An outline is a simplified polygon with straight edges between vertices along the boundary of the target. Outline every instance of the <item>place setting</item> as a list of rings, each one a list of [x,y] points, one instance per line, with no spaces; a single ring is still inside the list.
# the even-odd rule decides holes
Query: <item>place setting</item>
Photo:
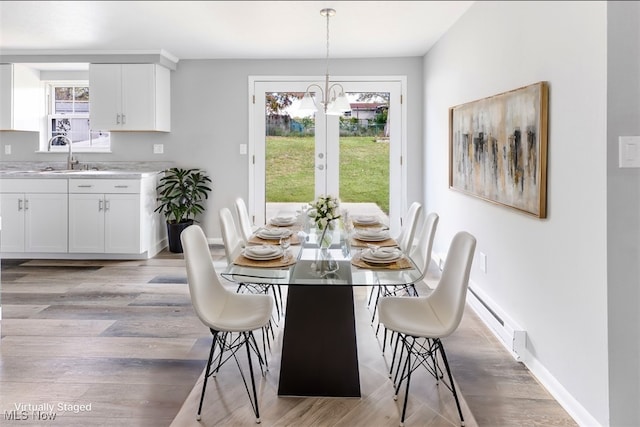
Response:
[[[351,245],[355,247],[367,247],[371,243],[375,243],[376,246],[383,247],[392,247],[397,246],[397,242],[392,238],[390,237],[388,229],[377,228],[375,229],[356,229],[353,234],[352,237]]]
[[[281,216],[276,216],[272,218],[269,220],[269,224],[276,227],[291,227],[297,224],[297,217],[295,216],[279,215]]]
[[[289,248],[291,244],[291,234],[283,236],[279,240],[279,245],[272,245],[268,244],[258,245],[247,245],[233,263],[237,265],[255,267],[284,267],[292,265],[296,262],[295,258],[290,252]]]
[[[377,215],[355,215],[351,217],[352,224],[353,222],[354,227],[361,228],[375,227],[379,227],[383,224],[381,224]]]
[[[394,269],[401,269],[412,268],[413,266],[411,262],[398,247],[381,247],[373,245],[369,245],[369,247],[363,250],[356,256],[352,257],[352,264],[358,267],[369,269],[375,268]]]
[[[281,238],[289,238],[292,245],[300,244],[300,241],[297,235],[287,228],[274,228],[262,227],[251,236],[248,243],[258,245],[269,244],[274,245],[279,244]]]

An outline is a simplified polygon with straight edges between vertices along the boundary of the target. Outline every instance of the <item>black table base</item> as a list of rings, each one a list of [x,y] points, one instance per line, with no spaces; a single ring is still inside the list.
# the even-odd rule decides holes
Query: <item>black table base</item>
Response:
[[[288,291],[278,395],[283,396],[325,397],[329,396],[342,397],[361,397],[356,339],[353,290],[351,286],[325,285],[313,286],[289,286]]]

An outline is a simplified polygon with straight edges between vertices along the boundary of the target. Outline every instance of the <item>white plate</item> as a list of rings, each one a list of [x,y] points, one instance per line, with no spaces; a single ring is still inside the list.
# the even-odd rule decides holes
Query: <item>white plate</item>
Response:
[[[256,234],[259,238],[270,240],[278,239],[284,236],[291,236],[292,232],[287,229],[260,229]]]
[[[270,220],[270,224],[277,226],[289,226],[295,224],[297,218],[293,217],[275,217]]]
[[[360,230],[355,233],[354,237],[359,240],[373,242],[381,241],[385,240],[389,238],[388,232],[384,231],[374,231]]]
[[[281,257],[283,253],[282,249],[276,246],[248,246],[243,250],[243,254],[246,258],[254,260],[270,260],[275,259]]]
[[[372,254],[370,250],[364,250],[361,257],[365,262],[373,264],[390,264],[400,259],[402,255],[401,251],[396,250],[395,254],[391,257],[383,258],[379,258],[381,257],[375,255],[375,253]]]
[[[373,215],[362,215],[360,216],[356,216],[352,218],[353,222],[356,224],[366,225],[370,225],[377,224],[378,222],[378,217]]]
[[[374,250],[370,249],[366,252],[366,257],[371,259],[384,260],[389,260],[398,259],[402,255],[402,251],[397,248],[389,247],[379,248]]]

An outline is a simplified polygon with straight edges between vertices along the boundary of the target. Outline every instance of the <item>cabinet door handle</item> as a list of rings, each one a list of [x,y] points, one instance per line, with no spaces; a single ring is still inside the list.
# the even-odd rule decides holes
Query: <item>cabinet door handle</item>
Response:
[[[110,202],[109,200],[105,200],[105,212],[109,210],[110,208]]]
[[[103,200],[99,200],[99,205],[98,210],[101,211],[102,211],[103,207]]]
[[[130,186],[126,185],[115,185],[114,188],[127,188]]]
[[[78,185],[78,188],[90,188],[93,186],[91,185]]]
[[[118,114],[115,116],[117,116],[116,119],[116,124],[120,124],[121,123],[120,116],[122,115]]]
[[[23,199],[18,199],[18,211],[24,210],[23,209]]]
[[[126,124],[126,115],[124,114],[122,114],[122,124]]]
[[[28,210],[29,208],[29,201],[30,200],[26,199],[24,201],[24,210]]]

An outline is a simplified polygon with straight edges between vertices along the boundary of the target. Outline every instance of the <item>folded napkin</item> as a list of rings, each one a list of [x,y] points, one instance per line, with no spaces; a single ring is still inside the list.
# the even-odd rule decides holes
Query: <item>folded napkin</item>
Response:
[[[388,236],[388,231],[374,230],[363,229],[361,230],[357,230],[354,237],[359,238],[367,239],[376,238],[387,238]]]
[[[256,235],[264,239],[277,239],[284,236],[289,236],[293,233],[287,229],[265,228],[258,231]]]
[[[361,215],[353,217],[353,221],[357,223],[366,224],[377,223],[378,221],[378,217],[374,215]]]
[[[402,253],[399,249],[390,247],[383,247],[375,250],[371,250],[367,253],[366,257],[374,259],[386,260],[398,258],[400,257]]]
[[[282,224],[290,224],[296,221],[296,217],[288,216],[277,216],[271,219],[272,224],[273,223]]]
[[[269,245],[263,245],[259,246],[247,246],[244,252],[251,256],[258,257],[264,257],[273,256],[279,252],[279,248],[275,246]]]

